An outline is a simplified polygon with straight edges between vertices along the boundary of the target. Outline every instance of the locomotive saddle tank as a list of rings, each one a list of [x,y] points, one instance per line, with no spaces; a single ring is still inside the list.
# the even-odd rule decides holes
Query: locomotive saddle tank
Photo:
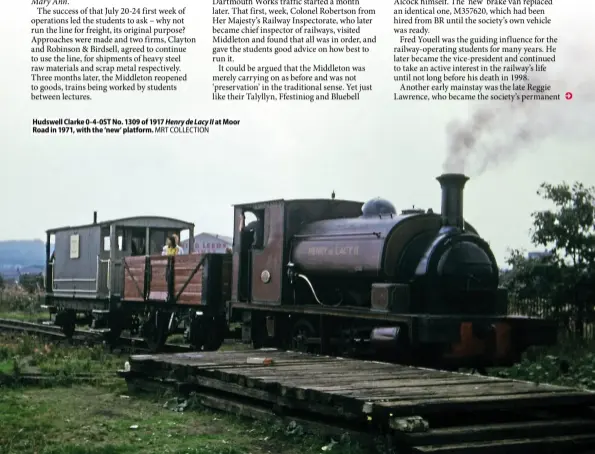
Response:
[[[412,286],[414,309],[419,311],[430,310],[434,313],[453,312],[453,307],[449,308],[443,304],[433,304],[438,288],[442,289],[443,298],[455,304],[455,299],[468,299],[469,294],[489,300],[493,309],[498,287],[498,266],[489,246],[470,225],[465,223],[462,213],[462,191],[468,177],[458,174],[446,174],[438,178],[442,186],[442,215],[415,209],[398,216],[391,203],[377,198],[363,205],[362,217],[324,220],[307,224],[293,239],[291,260],[295,268],[306,277],[320,281],[324,278],[344,278],[343,286],[358,287],[358,283],[369,285],[376,283],[392,283]],[[467,312],[477,312],[477,305],[467,308]]]

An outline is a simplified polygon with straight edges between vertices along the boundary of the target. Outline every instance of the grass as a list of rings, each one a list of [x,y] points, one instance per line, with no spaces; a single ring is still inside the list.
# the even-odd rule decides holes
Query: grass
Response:
[[[162,400],[131,398],[125,395],[125,388],[109,391],[100,387],[78,386],[67,388],[58,388],[9,390],[0,395],[0,452],[6,453],[71,454],[130,453],[163,454],[170,453],[219,454],[310,453],[319,452],[326,442],[315,437],[298,436],[293,438],[284,434],[281,428],[272,429],[253,422],[204,410],[181,413],[165,409]],[[332,451],[341,453],[357,452],[356,448],[346,445]]]
[[[113,382],[116,378],[113,372],[123,365],[123,359],[107,353],[103,347],[99,345],[88,347],[74,347],[67,344],[47,344],[32,336],[22,335],[0,336],[0,372],[13,375],[32,374],[43,374],[55,378],[54,383],[67,384],[73,382],[76,377],[82,374],[91,375],[99,382]]]
[[[291,454],[320,452],[326,442],[320,438],[303,436],[296,437],[286,436],[280,428],[271,429],[260,424],[203,410],[180,413],[163,408],[163,400],[131,398],[125,395],[125,389],[108,391],[100,387],[79,386],[66,388],[10,390],[0,394],[0,453],[74,454],[133,453],[156,454],[247,454],[284,453]],[[338,445],[332,452],[345,453],[357,453],[356,448]]]
[[[165,408],[169,396],[128,397],[125,382],[114,374],[126,359],[109,354],[97,347],[83,348],[63,345],[51,346],[27,336],[0,336],[0,373],[13,374],[34,370],[49,373],[57,378],[51,387],[29,387],[11,386],[0,389],[0,452],[4,454],[122,454],[133,453],[156,454],[299,454],[319,453],[330,440],[314,436],[288,434],[285,427],[268,425],[206,410],[193,403],[182,413]],[[367,452],[347,442],[333,445],[332,453],[357,454]],[[74,385],[68,379],[82,373],[93,373],[98,377],[92,384]]]
[[[15,311],[0,311],[0,318],[7,319],[23,321],[36,322],[40,320],[50,320],[49,315],[47,311],[43,312],[32,312],[28,313]]]

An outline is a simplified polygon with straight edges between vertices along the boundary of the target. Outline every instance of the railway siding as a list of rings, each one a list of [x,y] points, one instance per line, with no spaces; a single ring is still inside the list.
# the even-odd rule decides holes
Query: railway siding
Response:
[[[68,339],[62,332],[61,328],[52,324],[28,322],[26,321],[0,318],[0,333],[12,333],[27,334],[45,338],[54,341],[65,341],[69,343],[81,343],[88,344],[101,343],[105,340],[100,330],[76,330],[72,339]],[[127,337],[120,337],[118,341],[118,348],[122,349],[124,348],[135,351],[147,351],[146,342],[142,339]],[[189,351],[190,347],[186,345],[168,344],[164,346],[165,351],[174,352]]]
[[[595,393],[557,386],[506,379],[448,372],[378,362],[310,355],[302,353],[264,350],[248,351],[206,352],[130,356],[130,371],[121,374],[129,381],[175,383],[179,389],[192,390],[209,395],[202,400],[216,399],[214,395],[267,408],[273,407],[278,414],[307,418],[334,425],[357,426],[385,433],[389,431],[396,442],[417,452],[458,453],[526,452],[538,448],[545,452],[595,452],[595,414],[592,409],[595,405]],[[222,406],[232,412],[233,402]],[[270,366],[262,363],[272,360]]]

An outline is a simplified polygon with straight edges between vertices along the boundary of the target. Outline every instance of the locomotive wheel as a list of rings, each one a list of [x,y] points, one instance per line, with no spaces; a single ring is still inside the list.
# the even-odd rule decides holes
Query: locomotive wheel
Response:
[[[291,350],[299,352],[310,353],[314,353],[319,352],[320,346],[309,342],[316,337],[317,332],[313,325],[308,320],[300,319],[293,326],[291,330]]]
[[[254,349],[259,349],[265,347],[267,344],[268,336],[266,328],[266,322],[263,316],[252,313],[251,326],[251,337],[252,345]]]
[[[151,352],[157,352],[163,348],[168,336],[168,325],[170,314],[161,311],[157,311],[152,313],[148,320],[141,326],[141,334]]]
[[[217,316],[213,317],[197,317],[191,322],[189,339],[192,346],[195,350],[215,351],[219,349],[224,342],[226,330],[226,321],[224,316]]]

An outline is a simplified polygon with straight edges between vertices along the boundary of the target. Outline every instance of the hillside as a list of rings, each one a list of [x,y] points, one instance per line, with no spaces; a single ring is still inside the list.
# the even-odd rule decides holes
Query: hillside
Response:
[[[38,273],[43,271],[45,260],[45,245],[43,241],[39,240],[13,240],[9,241],[0,241],[0,274],[7,278],[17,277],[19,273]]]

